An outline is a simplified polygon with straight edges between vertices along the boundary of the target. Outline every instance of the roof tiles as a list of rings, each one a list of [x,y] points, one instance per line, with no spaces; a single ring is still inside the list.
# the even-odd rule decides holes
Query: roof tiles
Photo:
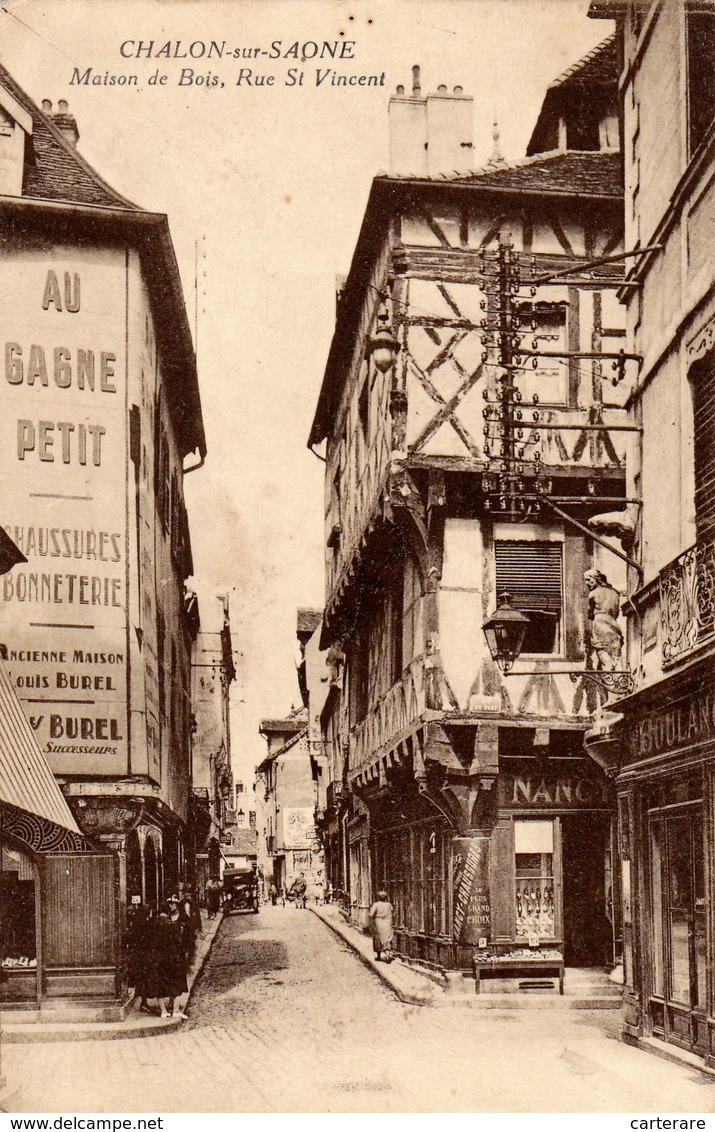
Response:
[[[490,166],[468,175],[458,174],[429,179],[434,183],[469,184],[477,188],[495,189],[505,191],[534,192],[621,198],[623,194],[620,154],[614,151],[551,151],[513,162]],[[384,179],[390,181],[426,181],[424,177],[388,174]]]
[[[111,188],[39,108],[4,67],[0,64],[0,83],[31,115],[33,123],[30,155],[26,162],[22,197],[40,200],[60,201],[73,204],[139,210],[137,206]]]

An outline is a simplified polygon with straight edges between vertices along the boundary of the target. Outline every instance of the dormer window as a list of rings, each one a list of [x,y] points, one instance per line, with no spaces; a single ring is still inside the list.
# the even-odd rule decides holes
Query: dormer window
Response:
[[[0,136],[5,137],[11,137],[14,131],[15,123],[11,116],[0,105]]]
[[[30,114],[5,88],[0,86],[0,196],[22,196],[25,165],[27,159],[26,148],[30,145],[33,132],[33,120]]]
[[[600,151],[601,145],[598,118],[584,107],[582,113],[567,122],[567,148],[571,151]]]

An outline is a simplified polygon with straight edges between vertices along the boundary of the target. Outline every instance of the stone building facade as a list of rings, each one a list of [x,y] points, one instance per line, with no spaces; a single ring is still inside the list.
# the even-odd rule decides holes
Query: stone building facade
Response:
[[[710,6],[680,0],[622,3],[596,2],[590,14],[617,20],[625,171],[625,237],[627,248],[636,252],[624,286],[629,348],[643,357],[630,405],[633,420],[643,432],[633,469],[642,498],[642,512],[635,527],[628,616],[628,662],[636,678],[635,692],[615,703],[613,724],[591,739],[592,748],[613,777],[618,795],[625,951],[626,1007],[624,1035],[630,1041],[662,1039],[715,1063],[715,986],[713,982],[713,832],[715,728],[711,688],[715,671],[715,630],[713,533],[715,526],[715,270],[712,260],[715,140],[715,13]]]
[[[155,903],[187,873],[186,832],[190,791],[191,649],[198,627],[195,604],[187,596],[183,582],[193,571],[183,491],[183,474],[204,462],[205,445],[193,347],[166,216],[144,211],[115,192],[87,163],[77,147],[79,131],[66,105],[38,107],[4,69],[0,69],[0,182],[4,237],[0,261],[5,303],[0,461],[3,481],[3,524],[28,561],[4,577],[0,589],[0,635],[12,680],[39,743],[84,833],[119,858],[117,902],[121,915],[128,899]],[[70,994],[84,994],[79,975]]]

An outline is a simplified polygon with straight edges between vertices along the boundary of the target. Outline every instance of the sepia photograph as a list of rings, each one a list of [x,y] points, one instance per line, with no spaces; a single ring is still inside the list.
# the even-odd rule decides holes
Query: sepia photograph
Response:
[[[144,1114],[115,1128],[170,1128],[178,1114],[403,1114],[507,1114],[612,1114],[628,1128],[706,1128],[715,1104],[715,10],[713,0],[0,0],[0,1128],[95,1128],[82,1114]],[[20,1122],[15,1114],[65,1114],[70,1122]]]

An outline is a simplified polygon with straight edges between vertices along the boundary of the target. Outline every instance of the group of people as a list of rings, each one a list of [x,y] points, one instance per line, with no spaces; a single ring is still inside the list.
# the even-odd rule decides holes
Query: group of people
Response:
[[[308,903],[321,904],[325,902],[325,887],[320,879],[314,879],[306,880],[305,875],[301,872],[296,877],[288,889],[271,882],[269,888],[269,898],[272,905],[285,905],[287,900],[293,902],[297,908],[305,908]]]
[[[134,987],[140,1012],[163,1018],[178,1017],[184,1020],[187,1016],[177,1002],[188,990],[187,973],[194,956],[197,936],[201,934],[202,928],[200,912],[192,895],[186,891],[171,895],[157,912],[143,904],[133,905],[130,910],[127,937],[129,985]],[[150,1005],[149,1000],[154,1000],[155,1006]]]

